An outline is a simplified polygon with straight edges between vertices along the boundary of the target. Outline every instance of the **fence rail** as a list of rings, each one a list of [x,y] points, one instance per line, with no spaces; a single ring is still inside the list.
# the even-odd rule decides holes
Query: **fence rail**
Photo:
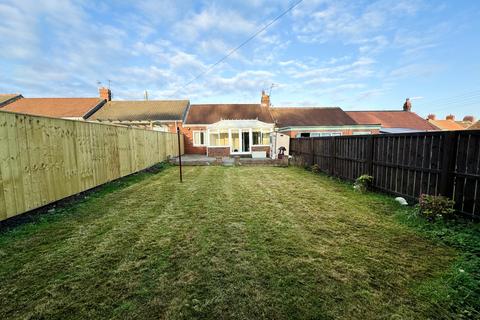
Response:
[[[48,118],[18,114],[0,111],[0,221],[86,190],[118,178],[144,169],[164,160],[169,156],[178,155],[178,144],[176,134],[79,121]],[[183,151],[183,138],[180,145]]]
[[[310,166],[317,163],[321,171],[340,178],[353,181],[362,174],[368,174],[374,176],[374,187],[382,191],[407,198],[411,201],[416,201],[421,194],[444,195],[455,200],[457,210],[462,213],[476,218],[480,218],[480,130],[467,130],[466,131],[434,132],[355,136],[304,138],[291,139],[290,153],[294,158],[294,163]]]

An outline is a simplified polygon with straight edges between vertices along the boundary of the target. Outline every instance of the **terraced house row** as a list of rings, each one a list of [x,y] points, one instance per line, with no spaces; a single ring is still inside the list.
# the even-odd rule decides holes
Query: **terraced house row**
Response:
[[[26,98],[19,94],[0,95],[0,110],[44,116],[87,121],[94,121],[127,126],[132,126],[161,131],[174,132],[179,128],[185,139],[185,154],[204,154],[210,156],[251,155],[262,157],[275,157],[279,147],[285,145],[288,153],[288,139],[296,137],[310,137],[429,131],[442,130],[432,119],[423,119],[411,110],[411,103],[407,100],[400,110],[369,111],[344,111],[338,107],[321,107],[271,106],[270,97],[263,91],[259,103],[243,104],[191,104],[189,100],[143,100],[139,101],[113,100],[111,89],[102,87],[98,97],[80,98]],[[473,123],[473,117],[466,119]]]

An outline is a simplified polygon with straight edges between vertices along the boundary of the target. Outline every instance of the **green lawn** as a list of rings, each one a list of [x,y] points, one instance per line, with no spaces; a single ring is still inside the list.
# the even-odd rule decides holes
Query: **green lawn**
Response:
[[[458,298],[467,289],[459,287],[456,271],[465,262],[463,250],[438,240],[398,215],[407,213],[384,195],[355,193],[350,185],[297,168],[249,167],[186,167],[184,184],[178,183],[178,168],[169,167],[159,173],[143,173],[107,185],[83,200],[0,231],[0,318],[86,319],[113,318],[123,319],[180,318],[287,319],[295,318],[324,319],[410,319],[459,317],[463,311],[467,317],[475,314],[477,306]],[[461,311],[465,302],[468,310]]]

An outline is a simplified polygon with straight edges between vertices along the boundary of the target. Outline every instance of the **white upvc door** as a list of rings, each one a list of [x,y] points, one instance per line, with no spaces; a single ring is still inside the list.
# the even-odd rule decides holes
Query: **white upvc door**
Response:
[[[248,128],[240,129],[234,128],[228,130],[229,134],[229,141],[230,149],[231,153],[235,154],[238,153],[238,154],[245,153],[250,153],[251,151],[253,136],[253,132],[252,128]],[[238,133],[238,147],[234,146],[233,136],[237,136]],[[237,151],[236,152],[233,150],[237,149]],[[244,134],[246,134],[245,138]]]

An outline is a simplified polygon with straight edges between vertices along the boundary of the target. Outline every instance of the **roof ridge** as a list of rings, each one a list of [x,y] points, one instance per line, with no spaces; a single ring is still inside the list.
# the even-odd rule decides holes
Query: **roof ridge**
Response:
[[[257,103],[203,103],[201,104],[191,104],[191,106],[213,106],[230,105],[250,105],[261,106],[261,104]]]
[[[305,107],[297,106],[299,107],[289,106],[285,107],[281,106],[274,106],[270,108],[273,109],[341,109],[340,107],[336,106],[325,107],[321,106],[311,106]]]
[[[29,97],[27,98],[23,97],[22,99],[26,100],[35,99],[96,99],[101,100],[101,98],[99,97]]]
[[[346,112],[405,112],[416,113],[411,111],[398,110],[343,110]]]
[[[130,102],[134,103],[143,102],[187,102],[190,100],[186,99],[169,99],[167,100],[111,100],[108,102],[126,102],[126,103]]]

